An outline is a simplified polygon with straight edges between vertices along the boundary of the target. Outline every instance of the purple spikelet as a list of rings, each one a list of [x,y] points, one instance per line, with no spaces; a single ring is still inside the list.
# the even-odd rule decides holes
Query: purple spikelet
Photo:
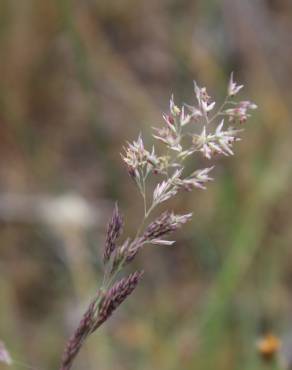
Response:
[[[121,234],[123,225],[123,221],[122,217],[119,213],[118,207],[116,203],[114,210],[113,211],[112,217],[108,225],[105,245],[104,252],[104,256],[103,258],[105,263],[109,261],[111,255],[115,249],[116,245],[116,242]]]
[[[122,279],[113,285],[113,286],[106,294],[99,307],[97,327],[99,326],[110,317],[114,310],[130,295],[136,287],[140,280],[143,274],[143,272],[136,271],[127,277]]]

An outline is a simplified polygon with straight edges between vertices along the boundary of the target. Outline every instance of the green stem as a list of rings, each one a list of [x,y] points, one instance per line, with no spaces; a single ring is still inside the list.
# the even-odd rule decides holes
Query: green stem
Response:
[[[145,182],[145,178],[143,178],[142,187],[142,193],[144,208],[144,216],[146,216],[147,212],[147,206],[146,191]]]
[[[229,95],[228,97],[227,95],[224,101],[219,108],[212,118],[208,121],[209,124],[214,121],[214,119],[218,117],[220,115],[221,115],[223,109],[228,102],[229,98]]]

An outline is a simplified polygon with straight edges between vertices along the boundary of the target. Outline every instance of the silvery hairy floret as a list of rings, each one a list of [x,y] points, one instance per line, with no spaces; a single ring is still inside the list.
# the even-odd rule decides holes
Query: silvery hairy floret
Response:
[[[243,85],[237,85],[237,84],[233,79],[233,73],[232,71],[230,78],[228,86],[228,96],[230,96],[230,97],[235,95],[245,86]]]
[[[159,204],[167,200],[173,196],[177,194],[178,189],[175,185],[176,180],[180,177],[182,173],[182,169],[177,169],[171,177],[166,180],[165,180],[160,183],[158,183],[153,193],[153,201],[155,204]]]
[[[215,167],[211,167],[207,168],[201,169],[195,171],[190,175],[182,179],[182,173],[183,169],[176,170],[172,177],[158,184],[155,189],[153,195],[153,200],[154,204],[159,204],[169,199],[177,194],[180,189],[183,189],[189,191],[195,188],[206,189],[205,183],[214,180],[209,176],[209,172]]]
[[[251,116],[248,112],[248,110],[255,110],[257,107],[257,105],[249,101],[240,101],[236,107],[227,109],[223,113],[228,116],[230,122],[237,121],[238,119],[239,123],[243,123]]]
[[[175,184],[177,188],[181,188],[185,190],[190,191],[195,188],[203,189],[205,190],[206,188],[205,183],[206,183],[213,180],[214,179],[209,176],[209,172],[215,167],[209,167],[211,168],[206,168],[194,171],[191,175],[183,179],[182,178],[178,178],[175,180]]]
[[[188,124],[193,118],[192,114],[187,113],[183,105],[180,109],[176,104],[175,106],[173,95],[170,100],[170,114],[163,113],[163,118],[166,124],[166,127],[158,128],[153,128],[156,133],[152,136],[156,139],[164,143],[170,149],[178,152],[182,152],[181,138],[182,140],[182,128]]]
[[[180,120],[180,126],[183,127],[189,123],[193,117],[192,114],[189,114],[185,112],[185,108],[184,105],[181,109]]]
[[[181,109],[176,105],[174,101],[174,98],[173,94],[172,94],[169,105],[170,112],[173,118],[177,116],[181,113]]]
[[[191,118],[192,121],[196,122],[203,117],[203,115],[202,110],[195,106],[190,105],[185,103],[184,106],[189,110],[190,114],[189,114]]]
[[[181,113],[181,109],[174,103],[174,99],[173,94],[170,99],[169,106],[169,113],[163,113],[162,116],[168,128],[175,134],[177,133],[177,119]]]
[[[125,153],[122,157],[123,161],[127,164],[129,174],[134,178],[140,178],[141,174],[140,175],[140,170],[144,170],[148,171],[153,168],[158,164],[158,159],[155,154],[154,147],[153,147],[151,152],[145,149],[143,141],[141,134],[137,140],[132,143],[128,143],[128,145],[125,149]]]
[[[143,141],[141,135],[138,138],[138,140],[128,144],[127,148],[125,148],[125,153],[122,157],[123,161],[127,164],[129,173],[132,177],[136,177],[139,175],[138,168],[144,163],[148,153],[145,151]]]
[[[156,173],[167,175],[168,173],[167,169],[168,170],[173,168],[174,169],[180,168],[181,166],[180,164],[172,160],[171,156],[169,155],[165,155],[163,156],[159,156],[158,159],[158,164],[156,168],[155,168],[153,172]]]
[[[167,145],[167,147],[175,151],[181,152],[182,148],[180,144],[180,138],[177,134],[175,129],[175,131],[172,130],[168,127],[164,127],[162,128],[153,128],[156,132],[157,133],[152,136],[156,139],[162,142]]]
[[[224,120],[222,120],[214,132],[207,133],[207,129],[205,125],[200,135],[193,135],[193,142],[195,150],[201,151],[206,158],[211,159],[212,155],[216,153],[226,155],[226,156],[233,155],[232,146],[234,142],[241,140],[236,135],[242,130],[236,130],[230,127],[226,130],[223,130]]]
[[[215,101],[211,102],[211,97],[209,96],[205,87],[199,87],[195,81],[194,82],[194,88],[195,92],[199,107],[203,114],[206,114],[211,111],[214,107],[216,103]]]
[[[156,133],[152,136],[156,139],[164,143],[169,149],[180,152],[182,149],[180,141],[181,141],[181,132],[180,128],[188,124],[191,119],[191,115],[186,113],[184,107],[180,108],[174,103],[173,95],[170,100],[170,110],[169,114],[164,113],[163,116],[166,126],[159,128],[153,128]]]

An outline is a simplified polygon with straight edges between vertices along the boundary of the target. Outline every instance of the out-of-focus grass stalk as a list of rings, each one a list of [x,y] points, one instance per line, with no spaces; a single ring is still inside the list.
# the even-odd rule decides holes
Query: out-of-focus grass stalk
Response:
[[[74,10],[74,4],[72,0],[57,0],[56,3],[59,9],[61,21],[66,35],[72,46],[76,65],[76,72],[77,79],[86,97],[86,101],[88,101],[88,122],[92,131],[92,134],[96,141],[100,160],[106,160],[104,152],[104,149],[107,142],[107,136],[105,128],[100,122],[99,105],[94,92],[95,88],[95,77],[92,71],[90,62],[91,60],[89,53],[86,47],[86,44],[81,35],[78,28],[76,16]]]
[[[215,283],[211,289],[210,296],[207,306],[200,319],[199,339],[203,349],[199,354],[204,364],[202,368],[211,368],[214,363],[214,357],[220,339],[223,334],[226,316],[228,312],[228,307],[232,299],[235,295],[239,285],[251,264],[265,232],[266,220],[267,213],[270,207],[276,202],[278,197],[283,191],[290,179],[292,174],[291,167],[288,162],[283,160],[283,153],[279,152],[279,148],[275,149],[274,158],[257,178],[254,190],[246,204],[238,221],[238,225],[235,227],[231,250],[227,256],[221,270],[215,279]],[[193,362],[196,363],[197,354],[195,352]],[[284,151],[289,143],[287,141],[283,146]]]
[[[22,344],[23,336],[19,334],[19,329],[21,322],[15,318],[15,316],[10,314],[15,312],[15,297],[13,293],[13,288],[9,279],[6,278],[5,273],[5,268],[0,264],[0,268],[1,272],[0,277],[0,294],[2,303],[0,307],[0,318],[1,335],[5,340],[8,347],[9,343],[9,351],[17,353],[19,357],[25,358],[25,350]],[[1,365],[0,363],[0,369],[2,369]]]
[[[74,51],[75,60],[78,74],[78,78],[85,92],[91,92],[93,85],[93,81],[89,69],[87,53],[75,23],[73,7],[73,4],[71,0],[60,0],[56,2],[60,10],[61,18],[63,25],[64,29],[72,44]]]
[[[288,139],[289,132],[285,141],[275,143],[270,162],[267,159],[267,167],[257,177],[254,191],[238,219],[238,223],[235,229],[231,249],[218,276],[210,294],[210,300],[200,320],[201,326],[200,338],[204,349],[200,356],[204,365],[202,368],[210,368],[215,364],[216,351],[220,340],[224,335],[224,329],[229,305],[253,260],[255,254],[264,235],[266,228],[266,220],[269,209],[273,206],[286,188],[291,178],[291,167],[288,163],[287,158],[291,144]],[[289,119],[289,109],[282,98],[280,90],[271,73],[259,35],[255,34],[248,17],[242,17],[242,12],[238,11],[236,15],[236,22],[229,23],[230,17],[226,23],[233,26],[238,25],[252,34],[239,40],[239,46],[249,57],[251,65],[256,62],[260,66],[259,70],[265,82],[265,86],[269,86],[264,93],[276,103],[283,115],[283,122]],[[248,369],[260,369],[264,366],[259,363],[257,358],[253,357],[248,364]],[[243,4],[238,1],[235,6],[228,0],[229,9]],[[194,354],[193,361],[194,366],[198,359],[197,354]],[[266,116],[267,122],[271,122],[270,116]],[[250,50],[254,50],[251,55]]]

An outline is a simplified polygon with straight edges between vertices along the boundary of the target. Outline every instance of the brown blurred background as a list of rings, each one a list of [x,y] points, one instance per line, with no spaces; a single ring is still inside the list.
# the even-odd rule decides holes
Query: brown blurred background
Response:
[[[292,212],[292,132],[291,123],[292,71],[292,2],[288,0],[225,0],[221,1],[161,0],[136,1],[130,0],[0,0],[0,337],[10,350],[15,361],[12,369],[21,369],[28,365],[37,370],[57,369],[66,339],[72,333],[102,274],[101,256],[107,219],[116,199],[119,203],[127,222],[125,233],[134,232],[141,209],[141,200],[122,163],[119,153],[127,140],[134,140],[141,131],[149,143],[151,127],[161,121],[161,112],[167,109],[169,96],[174,93],[177,102],[192,102],[194,78],[217,98],[223,97],[230,72],[234,70],[236,79],[247,86],[241,96],[255,101],[260,106],[246,127],[243,141],[237,144],[237,156],[218,161],[214,181],[205,193],[198,191],[178,197],[170,206],[181,212],[194,210],[193,222],[178,233],[176,248],[146,248],[137,259],[135,266],[146,270],[143,282],[135,293],[102,329],[89,340],[76,363],[76,369],[130,370],[233,369],[263,369],[272,365],[261,362],[257,356],[255,342],[263,333],[269,330],[282,339],[286,363],[291,356],[292,314],[292,229],[290,223]]]

